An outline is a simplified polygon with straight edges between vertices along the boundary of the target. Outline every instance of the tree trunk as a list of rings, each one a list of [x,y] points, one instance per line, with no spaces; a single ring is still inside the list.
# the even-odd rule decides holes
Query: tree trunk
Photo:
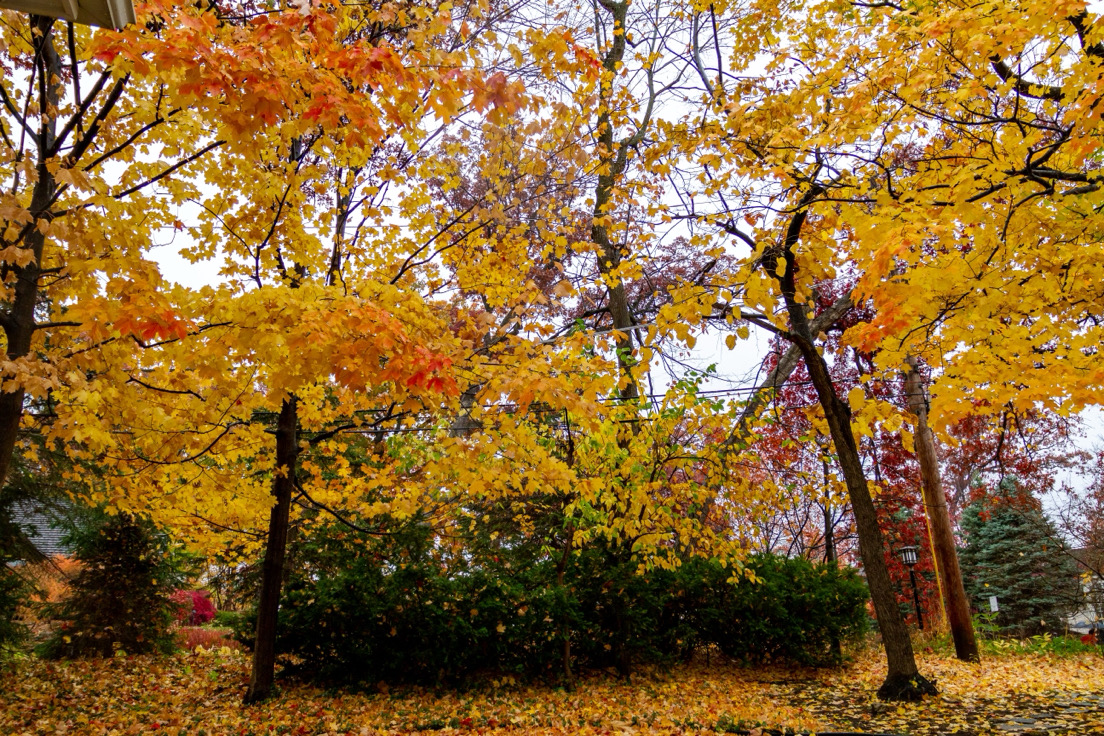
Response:
[[[832,563],[836,562],[838,558],[834,535],[835,518],[830,502],[829,494],[830,488],[829,466],[826,459],[822,459],[822,468],[824,480],[825,500],[822,506],[824,520],[825,562]]]
[[[826,497],[822,507],[824,522],[825,564],[838,568],[838,557],[834,535],[835,517],[829,502],[827,493],[829,488],[829,469],[827,460],[822,460]],[[832,661],[839,664],[843,661],[842,646],[839,637],[833,634],[830,638],[829,644]]]
[[[908,368],[905,374],[909,408],[917,418],[914,435],[916,453],[920,464],[924,505],[931,529],[933,549],[938,573],[942,581],[941,590],[957,656],[962,661],[979,662],[979,651],[972,625],[968,602],[965,592],[945,495],[942,487],[935,444],[927,419],[928,403],[925,390],[918,372],[916,357],[907,358]]]
[[[53,44],[53,19],[41,16],[31,16],[31,24],[35,31],[33,42],[36,50],[39,108],[42,112],[37,147],[36,180],[29,209],[35,220],[26,231],[19,249],[31,252],[33,258],[24,266],[8,263],[8,267],[14,275],[14,298],[9,309],[0,314],[0,324],[5,334],[8,360],[15,360],[29,355],[36,326],[35,312],[38,302],[42,258],[46,237],[37,227],[39,219],[51,220],[48,211],[57,190],[56,180],[47,165],[56,139],[56,118],[49,112],[58,106],[58,88],[56,82],[60,77],[61,61]],[[25,392],[21,387],[10,391],[0,392],[0,487],[4,485],[11,464],[24,410]]]
[[[634,324],[623,279],[615,273],[622,261],[621,245],[611,240],[607,223],[615,185],[626,169],[629,149],[637,137],[643,134],[644,126],[629,140],[615,142],[615,134],[609,109],[613,80],[621,67],[626,47],[625,31],[627,20],[628,1],[617,2],[601,2],[621,32],[615,34],[609,49],[601,61],[610,81],[602,81],[600,92],[601,111],[596,125],[602,162],[596,184],[591,233],[592,242],[599,247],[598,266],[607,288],[608,308],[613,327],[620,335],[615,343],[622,384],[618,392],[621,399],[629,401],[639,398],[639,390],[632,369],[635,364],[633,328]]]
[[[271,509],[267,543],[263,565],[256,634],[253,655],[251,682],[245,698],[247,704],[265,700],[271,695],[274,679],[278,612],[283,579],[289,524],[290,505],[294,488],[298,452],[297,421],[297,407],[295,397],[283,401],[276,428],[276,458],[277,468],[273,484],[274,504]]]
[[[569,623],[565,614],[565,619],[561,624],[563,675],[565,679],[565,689],[570,692],[574,690],[575,684],[574,675],[571,666],[571,631]],[[567,590],[565,586],[565,569],[571,550],[571,536],[569,532],[563,551],[557,565],[556,585],[566,597]]]
[[[785,304],[791,327],[788,337],[800,350],[827,421],[839,464],[844,477],[856,523],[861,556],[887,659],[888,674],[876,695],[883,700],[917,700],[926,694],[938,694],[934,684],[919,674],[908,631],[899,609],[884,557],[885,545],[865,477],[857,444],[851,427],[849,406],[839,398],[824,359],[817,350],[804,303],[798,302],[796,286],[796,265],[793,250],[797,243],[808,212],[808,206],[824,191],[815,185],[803,197],[789,223],[781,244],[765,251],[760,261],[762,269],[776,278]]]
[[[901,616],[884,557],[884,542],[850,425],[850,408],[837,396],[825,362],[813,346],[810,335],[801,340],[803,354],[821,405],[826,415],[839,463],[846,482],[858,533],[860,552],[887,658],[888,670],[886,679],[878,691],[878,697],[887,700],[915,700],[926,694],[937,694],[934,685],[919,674],[907,628]],[[796,311],[802,311],[801,305],[796,305]]]

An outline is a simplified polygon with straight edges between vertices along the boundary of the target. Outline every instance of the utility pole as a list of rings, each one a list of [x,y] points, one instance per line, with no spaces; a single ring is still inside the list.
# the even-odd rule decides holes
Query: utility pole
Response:
[[[918,362],[914,356],[909,356],[906,361],[905,381],[910,411],[916,416],[914,443],[920,466],[924,506],[931,530],[936,573],[942,580],[941,591],[958,659],[965,661],[979,661],[979,654],[961,574],[947,505],[941,482],[934,439],[928,424],[928,401],[926,392],[917,368]]]

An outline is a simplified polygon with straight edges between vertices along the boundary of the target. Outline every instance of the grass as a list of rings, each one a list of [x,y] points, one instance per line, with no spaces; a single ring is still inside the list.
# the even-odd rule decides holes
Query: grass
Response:
[[[1000,636],[995,632],[988,632],[982,627],[977,627],[979,653],[983,657],[1000,657],[1030,655],[1051,655],[1059,657],[1075,657],[1104,653],[1104,649],[1096,644],[1087,644],[1082,642],[1079,634],[1053,635],[1048,633],[1027,637]],[[914,639],[915,646],[920,649],[928,648],[947,657],[955,655],[953,641],[949,633],[941,632],[934,634],[921,634]]]

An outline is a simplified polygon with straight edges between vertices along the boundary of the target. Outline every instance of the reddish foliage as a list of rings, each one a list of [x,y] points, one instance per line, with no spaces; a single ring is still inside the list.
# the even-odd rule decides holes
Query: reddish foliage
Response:
[[[231,637],[231,632],[227,629],[214,629],[191,626],[184,626],[177,631],[177,644],[186,651],[191,651],[202,645],[205,649],[220,648],[225,646],[235,651],[243,650],[242,644]]]
[[[756,446],[762,459],[771,465],[770,474],[800,488],[799,498],[817,497],[819,489],[833,488],[834,511],[821,501],[788,514],[796,519],[787,525],[798,532],[781,532],[774,548],[787,554],[801,554],[816,559],[825,556],[825,529],[832,528],[840,560],[859,564],[852,514],[843,479],[834,460],[830,460],[831,442],[827,436],[815,436],[809,413],[819,414],[818,398],[802,362],[765,411],[774,421],[759,427],[760,439]],[[871,436],[859,438],[859,448],[872,490],[885,545],[886,564],[906,621],[916,622],[909,570],[896,553],[903,546],[918,546],[918,561],[913,570],[926,626],[942,614],[921,493],[919,467],[915,454],[905,446],[901,432],[876,426]],[[868,305],[859,305],[828,330],[821,340],[838,395],[846,398],[853,389],[862,387],[867,398],[886,401],[904,409],[907,404],[903,380],[868,380],[874,371],[873,356],[843,343],[839,337],[844,330],[872,319],[873,314]],[[820,282],[816,292],[818,310],[829,308],[851,285],[844,282]],[[789,344],[779,340],[764,366],[764,371],[773,369]]]
[[[1016,478],[1016,494],[1004,497],[1004,501],[1022,505],[1026,509],[1040,509],[1038,498],[1056,489],[1056,472],[1085,463],[1090,459],[1075,448],[1072,439],[1079,432],[1077,420],[1041,410],[1023,412],[1007,407],[994,407],[985,402],[974,402],[976,413],[949,428],[949,433],[954,440],[943,452],[943,466],[952,512],[957,515],[966,504],[987,495],[1007,476]]]
[[[189,591],[179,590],[172,593],[171,600],[178,605],[176,617],[179,622],[193,626],[198,626],[209,622],[215,617],[216,609],[210,598],[209,591],[195,590]]]

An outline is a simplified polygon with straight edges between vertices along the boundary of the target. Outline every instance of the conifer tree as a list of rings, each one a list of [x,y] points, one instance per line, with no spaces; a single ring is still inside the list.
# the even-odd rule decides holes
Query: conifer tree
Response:
[[[978,498],[964,510],[960,526],[967,540],[961,559],[966,592],[974,607],[982,612],[989,611],[989,597],[997,596],[999,607],[996,622],[1003,632],[1024,635],[1029,635],[1062,628],[1068,615],[1078,604],[1079,592],[1078,573],[1073,559],[1063,552],[1061,539],[1050,520],[1044,515],[1037,500],[1019,490],[1015,479],[1008,475],[995,491]]]
[[[95,519],[89,524],[76,528],[69,537],[82,568],[70,583],[70,594],[50,611],[62,624],[44,647],[44,655],[55,657],[112,655],[121,650],[129,654],[171,650],[173,642],[169,633],[174,605],[169,596],[180,583],[179,566],[175,564],[167,539],[148,522],[125,514]]]

